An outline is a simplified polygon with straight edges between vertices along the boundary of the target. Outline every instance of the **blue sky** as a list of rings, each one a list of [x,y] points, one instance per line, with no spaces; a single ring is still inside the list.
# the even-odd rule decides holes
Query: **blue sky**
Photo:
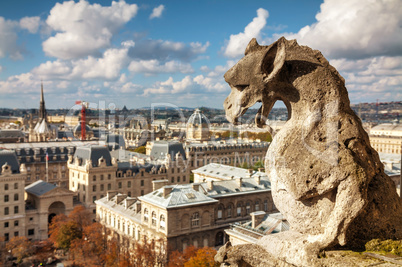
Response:
[[[223,74],[241,58],[250,39],[256,37],[260,44],[270,44],[281,36],[296,40],[301,44],[320,50],[340,72],[344,76],[352,103],[383,101],[402,100],[402,6],[400,0],[351,0],[299,1],[295,0],[275,1],[252,0],[246,1],[207,0],[167,1],[86,1],[17,0],[0,2],[0,107],[17,108],[38,108],[41,79],[44,85],[47,108],[71,108],[76,100],[85,100],[95,105],[101,101],[107,104],[113,103],[120,108],[125,105],[129,108],[149,107],[156,103],[168,103],[172,105],[191,107],[206,106],[220,108],[230,89],[223,79]]]

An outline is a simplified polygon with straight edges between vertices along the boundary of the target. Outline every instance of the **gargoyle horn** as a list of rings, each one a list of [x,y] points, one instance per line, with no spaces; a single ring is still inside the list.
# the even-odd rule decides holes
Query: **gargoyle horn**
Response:
[[[256,39],[257,38],[253,38],[249,43],[245,51],[245,55],[249,54],[249,53],[257,51],[263,48],[263,47],[259,45]]]

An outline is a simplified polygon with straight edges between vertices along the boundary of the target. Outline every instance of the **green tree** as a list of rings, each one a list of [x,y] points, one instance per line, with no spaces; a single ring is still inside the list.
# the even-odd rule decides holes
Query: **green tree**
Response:
[[[134,152],[144,154],[146,154],[146,147],[145,146],[141,146],[136,148],[135,147]]]

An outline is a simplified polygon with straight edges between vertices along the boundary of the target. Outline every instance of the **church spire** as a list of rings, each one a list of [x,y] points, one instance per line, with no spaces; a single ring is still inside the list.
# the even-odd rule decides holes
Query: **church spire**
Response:
[[[44,118],[46,121],[47,117],[46,119],[46,113],[44,97],[43,88],[43,80],[41,83],[41,93],[40,100],[39,115],[38,113],[39,117],[39,121],[43,120]]]

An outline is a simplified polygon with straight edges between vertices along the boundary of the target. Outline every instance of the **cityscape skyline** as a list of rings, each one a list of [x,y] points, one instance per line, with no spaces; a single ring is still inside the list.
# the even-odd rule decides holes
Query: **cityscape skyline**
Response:
[[[402,22],[402,9],[397,1],[374,1],[362,4],[357,1],[288,1],[274,2],[248,1],[246,5],[241,1],[170,1],[166,3],[158,1],[56,1],[41,1],[34,5],[29,1],[22,0],[0,3],[0,32],[4,38],[0,38],[0,108],[37,108],[42,80],[48,109],[71,108],[77,99],[95,103],[103,102],[116,103],[118,108],[137,108],[150,107],[152,103],[170,103],[177,106],[222,108],[222,104],[230,90],[222,75],[243,55],[245,47],[252,37],[256,37],[259,43],[266,45],[282,36],[319,50],[341,74],[345,78],[351,103],[402,100],[402,46],[402,32],[399,26]]]

